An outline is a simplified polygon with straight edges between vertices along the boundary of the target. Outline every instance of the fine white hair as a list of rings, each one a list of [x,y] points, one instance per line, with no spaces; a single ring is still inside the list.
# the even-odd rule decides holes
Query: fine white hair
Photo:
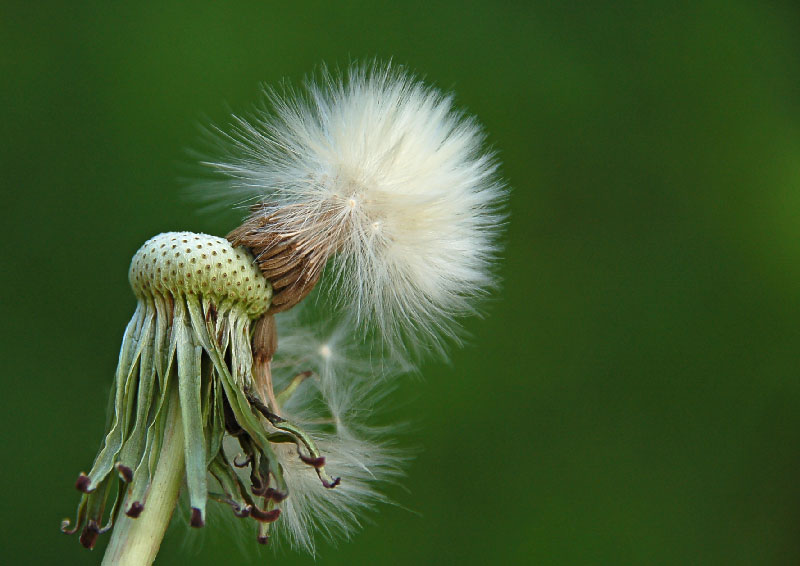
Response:
[[[399,478],[406,455],[394,446],[388,438],[389,433],[395,435],[403,426],[394,422],[389,430],[374,423],[374,414],[383,404],[382,400],[392,387],[388,379],[383,387],[375,387],[375,378],[388,378],[392,373],[404,371],[400,366],[388,366],[382,361],[372,362],[361,346],[348,341],[348,330],[334,324],[312,324],[308,319],[307,308],[301,307],[280,317],[278,321],[279,346],[272,366],[277,386],[285,385],[297,373],[310,370],[314,374],[302,384],[283,407],[284,413],[308,431],[325,457],[327,469],[342,481],[334,490],[323,487],[313,469],[299,460],[294,447],[277,445],[276,452],[285,470],[290,495],[283,504],[281,517],[274,527],[283,535],[278,539],[314,554],[316,534],[330,541],[340,537],[347,538],[360,526],[367,513],[381,503],[390,502],[380,489],[381,485]]]
[[[224,179],[211,184],[217,197],[261,206],[259,213],[271,219],[265,230],[292,239],[299,253],[320,255],[327,266],[325,278],[332,299],[360,328],[377,330],[392,352],[433,350],[442,353],[447,338],[458,340],[456,317],[475,312],[475,303],[494,283],[490,267],[497,252],[497,234],[503,222],[501,207],[507,191],[497,174],[497,160],[485,147],[485,135],[476,120],[453,108],[453,96],[426,85],[398,65],[377,64],[351,66],[345,73],[332,73],[323,68],[316,76],[305,81],[301,89],[264,90],[264,103],[248,117],[234,117],[230,131],[219,130],[216,134],[223,156],[204,162]]]

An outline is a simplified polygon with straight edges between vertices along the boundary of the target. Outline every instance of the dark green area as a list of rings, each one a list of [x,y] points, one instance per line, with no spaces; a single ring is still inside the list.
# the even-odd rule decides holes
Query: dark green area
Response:
[[[3,2],[0,11],[0,174],[3,198],[2,339],[2,546],[4,564],[99,564],[105,542],[90,554],[57,528],[78,502],[75,474],[89,468],[101,440],[107,396],[124,327],[135,304],[126,279],[129,259],[143,241],[162,230],[189,230],[225,234],[238,216],[201,215],[182,189],[194,172],[184,150],[198,142],[197,124],[224,121],[230,108],[241,112],[257,97],[259,82],[297,81],[321,62],[339,64],[376,57],[406,64],[439,86],[456,91],[460,103],[485,123],[513,190],[501,289],[482,320],[470,320],[471,345],[452,355],[452,365],[428,364],[423,379],[405,379],[395,398],[402,414],[416,425],[401,441],[421,450],[392,494],[400,506],[384,506],[352,541],[320,546],[317,565],[333,564],[797,564],[800,560],[800,74],[800,13],[787,2],[596,3],[528,2],[355,2],[294,8],[290,2],[190,3],[164,1],[148,3]],[[234,541],[210,524],[200,546],[193,531],[172,529],[163,548],[160,564],[245,564],[250,541]],[[310,557],[282,551],[262,564],[313,564]]]

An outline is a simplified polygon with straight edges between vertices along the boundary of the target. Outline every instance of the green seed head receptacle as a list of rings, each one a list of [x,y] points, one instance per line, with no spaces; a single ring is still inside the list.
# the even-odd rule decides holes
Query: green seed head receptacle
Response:
[[[226,302],[238,303],[251,318],[256,318],[265,312],[269,306],[272,293],[271,287],[253,262],[253,257],[245,248],[233,248],[226,239],[213,236],[188,232],[170,232],[157,235],[146,242],[133,257],[129,272],[129,281],[136,295],[141,299],[155,294],[181,296],[188,294],[200,295],[221,305]]]

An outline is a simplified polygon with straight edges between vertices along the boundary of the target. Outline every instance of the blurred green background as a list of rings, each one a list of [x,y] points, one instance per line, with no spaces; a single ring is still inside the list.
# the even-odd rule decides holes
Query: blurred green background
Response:
[[[374,1],[342,4],[147,2],[0,3],[0,161],[3,199],[2,342],[5,378],[0,401],[3,437],[0,547],[4,564],[98,564],[107,538],[91,554],[57,529],[79,501],[73,479],[90,465],[101,440],[107,395],[121,336],[135,304],[126,280],[129,258],[145,239],[164,230],[189,230],[225,234],[239,216],[201,215],[183,190],[191,162],[185,150],[198,144],[198,124],[224,121],[230,110],[245,111],[258,96],[259,82],[298,81],[322,62],[339,64],[376,57],[405,64],[440,87],[456,91],[459,104],[480,117],[504,163],[503,174],[513,188],[502,285],[483,320],[468,320],[472,345],[453,353],[452,365],[428,363],[422,379],[403,380],[395,400],[416,426],[401,442],[420,449],[401,487],[389,489],[399,506],[384,506],[352,541],[320,546],[316,564],[798,564],[800,554],[800,132],[800,11],[790,3],[725,1],[619,3]],[[186,530],[168,532],[159,564],[249,563],[240,546],[211,525],[202,544]],[[260,559],[273,564],[313,564],[311,557],[283,551]]]

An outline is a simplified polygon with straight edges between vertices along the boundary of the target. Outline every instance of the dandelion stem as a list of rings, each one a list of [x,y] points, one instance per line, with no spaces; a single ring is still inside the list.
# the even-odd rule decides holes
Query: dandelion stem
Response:
[[[185,473],[184,466],[184,438],[181,421],[181,412],[176,388],[171,394],[163,441],[155,474],[148,493],[144,509],[138,518],[132,518],[121,513],[115,526],[102,563],[103,566],[150,566],[154,561],[176,504]],[[126,502],[121,509],[128,507]]]

